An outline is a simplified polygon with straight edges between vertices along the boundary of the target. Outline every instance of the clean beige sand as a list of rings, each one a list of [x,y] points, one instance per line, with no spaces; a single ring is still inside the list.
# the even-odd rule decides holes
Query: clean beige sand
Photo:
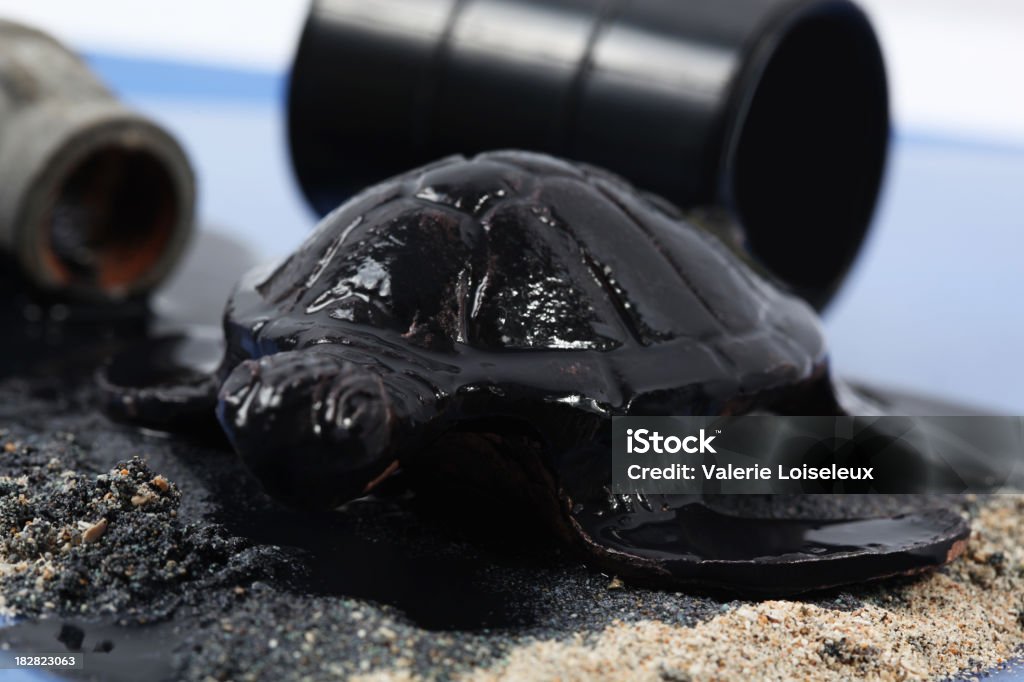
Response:
[[[886,582],[864,599],[864,605],[852,611],[834,610],[799,601],[768,601],[745,604],[691,628],[654,621],[612,624],[596,636],[579,635],[560,641],[537,641],[520,646],[495,665],[458,677],[472,682],[527,680],[639,680],[664,682],[710,680],[850,680],[928,680],[1000,666],[1024,649],[1024,495],[999,495],[983,504],[973,522],[974,531],[965,556],[938,572],[919,580]],[[407,670],[392,669],[361,676],[359,682],[408,682],[419,679]]]

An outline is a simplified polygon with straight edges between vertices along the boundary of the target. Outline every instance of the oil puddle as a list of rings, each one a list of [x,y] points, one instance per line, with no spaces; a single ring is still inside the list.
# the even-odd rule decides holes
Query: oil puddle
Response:
[[[68,385],[80,383],[90,377],[93,369],[111,355],[135,340],[145,338],[149,313],[144,303],[129,301],[117,306],[100,304],[69,304],[64,302],[36,297],[21,290],[8,277],[0,277],[0,290],[5,292],[0,309],[0,325],[3,329],[0,345],[0,377],[48,378]]]
[[[59,380],[66,387],[80,385],[92,379],[93,372],[110,358],[149,340],[175,334],[206,338],[208,334],[196,325],[219,330],[219,322],[231,287],[241,274],[255,263],[255,257],[244,244],[214,231],[200,230],[188,256],[175,276],[149,301],[142,299],[114,301],[91,301],[71,300],[36,290],[17,274],[17,267],[0,258],[0,323],[4,331],[0,338],[0,378],[15,377]],[[195,362],[204,362],[206,357],[199,357]]]
[[[6,666],[14,667],[14,656],[77,654],[82,657],[81,667],[73,669],[48,669],[49,673],[62,677],[104,680],[111,682],[134,682],[141,680],[173,679],[175,671],[175,650],[181,643],[171,624],[123,627],[110,622],[93,622],[57,619],[35,621],[22,621],[6,627],[0,625],[0,661]],[[37,674],[34,679],[47,679],[41,674]]]

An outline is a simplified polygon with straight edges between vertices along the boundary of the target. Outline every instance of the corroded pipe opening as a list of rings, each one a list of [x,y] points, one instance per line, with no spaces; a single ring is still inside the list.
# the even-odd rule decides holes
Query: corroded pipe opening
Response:
[[[738,116],[725,176],[730,202],[747,231],[751,250],[788,284],[817,305],[824,304],[852,262],[868,227],[885,166],[889,121],[885,71],[879,47],[867,19],[852,4],[826,5],[796,16],[777,31],[760,72],[749,75],[756,83]]]
[[[180,200],[172,178],[160,159],[148,152],[109,146],[91,152],[67,174],[59,185],[53,205],[43,217],[43,224],[33,228],[43,234],[44,260],[54,279],[63,286],[93,287],[112,292],[123,290],[143,278],[159,264],[170,242],[178,216]]]

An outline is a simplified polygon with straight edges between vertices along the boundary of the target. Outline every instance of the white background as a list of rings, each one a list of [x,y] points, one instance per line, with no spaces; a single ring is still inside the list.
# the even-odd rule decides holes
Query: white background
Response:
[[[1007,141],[1024,146],[1024,0],[861,0],[878,28],[889,66],[897,125],[904,129]],[[0,0],[0,15],[38,25],[80,49],[143,55],[278,71],[286,70],[309,3],[305,0]]]

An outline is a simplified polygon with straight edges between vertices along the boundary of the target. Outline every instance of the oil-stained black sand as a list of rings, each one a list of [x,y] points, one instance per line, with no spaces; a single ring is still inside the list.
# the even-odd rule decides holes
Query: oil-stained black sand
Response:
[[[428,513],[396,489],[391,497],[354,503],[341,513],[313,515],[291,512],[270,501],[220,444],[187,443],[114,425],[95,410],[89,387],[60,392],[50,380],[11,379],[0,384],[0,513],[4,608],[23,620],[0,634],[5,647],[27,652],[85,651],[85,670],[72,674],[97,679],[299,679],[401,669],[429,678],[454,676],[481,666],[498,666],[509,652],[537,641],[596,638],[613,623],[657,622],[689,627],[746,606],[742,601],[635,588],[590,571],[545,543],[526,544],[505,526],[497,536],[481,536],[479,528],[458,529]],[[852,503],[892,512],[924,501],[818,497],[761,504],[760,513],[848,514]],[[917,581],[903,579],[869,587],[812,596],[802,601],[826,611],[849,612],[887,592],[898,596]],[[871,652],[848,655],[838,643],[833,661],[849,661],[851,675]],[[1022,570],[1003,557],[991,557],[994,570]],[[983,670],[997,661],[964,660],[963,670]],[[466,508],[466,516],[486,518],[495,510]],[[967,500],[944,500],[970,511],[975,506]]]
[[[120,657],[145,658],[150,672],[186,679],[234,679],[243,669],[266,679],[297,679],[327,667],[349,673],[393,664],[395,644],[419,671],[447,671],[491,661],[515,641],[601,628],[613,619],[654,618],[689,624],[719,612],[720,603],[707,598],[684,598],[656,591],[608,589],[609,579],[568,561],[551,548],[502,552],[418,517],[414,503],[403,496],[351,504],[345,513],[309,515],[287,511],[265,497],[228,451],[141,434],[112,424],[74,399],[33,396],[30,384],[14,381],[0,390],[1,458],[0,518],[6,533],[0,549],[9,563],[28,561],[30,568],[3,579],[7,610],[31,618],[60,615],[39,625],[17,626],[0,634],[6,642],[24,650],[64,650],[55,638],[62,632],[88,653],[86,670],[105,680],[118,673]],[[101,519],[107,519],[106,531],[91,543],[79,538]],[[123,679],[139,679],[135,664],[124,668]],[[169,483],[166,492],[151,483],[158,475]],[[109,653],[92,653],[96,646],[112,648]]]

